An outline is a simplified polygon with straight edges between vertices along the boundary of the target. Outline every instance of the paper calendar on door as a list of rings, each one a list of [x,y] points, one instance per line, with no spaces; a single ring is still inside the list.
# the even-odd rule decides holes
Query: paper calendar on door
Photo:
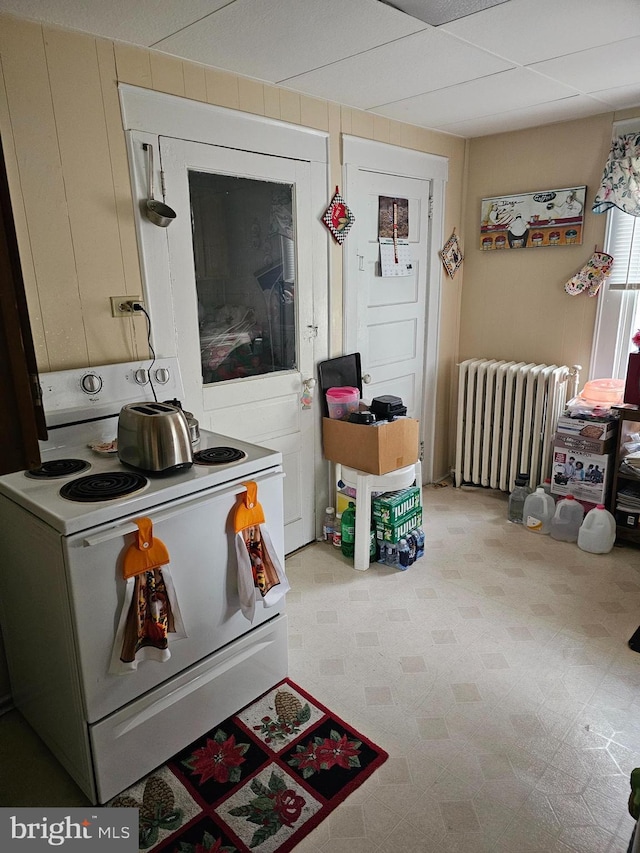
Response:
[[[389,238],[379,238],[380,250],[381,276],[386,277],[410,276],[413,272],[412,261],[410,251],[409,241],[400,239],[396,240]]]

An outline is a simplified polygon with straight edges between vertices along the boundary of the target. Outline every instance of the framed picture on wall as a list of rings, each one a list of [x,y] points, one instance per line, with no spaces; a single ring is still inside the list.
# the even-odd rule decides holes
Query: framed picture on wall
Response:
[[[480,249],[484,251],[504,249],[535,248],[554,246],[578,245],[582,243],[586,192],[587,186],[573,187],[499,196],[482,199],[481,208]]]

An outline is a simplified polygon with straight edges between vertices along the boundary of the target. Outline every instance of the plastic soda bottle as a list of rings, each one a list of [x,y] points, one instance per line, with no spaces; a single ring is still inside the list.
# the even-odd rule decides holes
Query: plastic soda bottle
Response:
[[[524,503],[527,497],[532,491],[528,484],[529,482],[529,476],[525,473],[520,473],[516,476],[514,488],[509,497],[508,506],[508,521],[523,524],[523,519]]]
[[[335,507],[327,507],[325,511],[325,516],[323,524],[323,531],[322,536],[323,540],[331,544],[333,540],[333,534],[335,527]]]
[[[616,537],[616,522],[614,516],[608,512],[603,504],[599,504],[587,513],[579,530],[577,542],[579,547],[585,551],[598,554],[608,553],[613,547]]]
[[[336,518],[335,527],[333,531],[332,544],[336,547],[341,548],[341,523],[342,513],[337,513]]]
[[[415,562],[417,554],[417,539],[415,535],[415,531],[411,531],[406,537],[409,548],[409,565],[411,565]]]
[[[383,547],[385,548],[386,558],[385,560],[386,564],[392,567],[398,567],[399,555],[398,550],[398,546],[393,543],[386,543]]]
[[[415,532],[417,537],[417,543],[416,560],[424,555],[425,537],[424,532],[422,528],[418,528]]]
[[[409,567],[410,561],[410,550],[406,539],[402,538],[398,544],[398,569],[405,570]]]
[[[341,521],[341,546],[342,554],[347,557],[354,557],[355,529],[355,503],[349,502],[347,509],[343,511]]]

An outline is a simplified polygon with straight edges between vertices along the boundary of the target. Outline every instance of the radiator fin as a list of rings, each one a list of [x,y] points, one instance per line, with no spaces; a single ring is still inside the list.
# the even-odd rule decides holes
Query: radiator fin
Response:
[[[455,475],[455,486],[470,484],[510,492],[514,487],[516,475],[520,472],[528,473],[533,488],[551,474],[552,441],[558,419],[566,403],[571,370],[565,366],[476,358],[464,361],[459,366]]]

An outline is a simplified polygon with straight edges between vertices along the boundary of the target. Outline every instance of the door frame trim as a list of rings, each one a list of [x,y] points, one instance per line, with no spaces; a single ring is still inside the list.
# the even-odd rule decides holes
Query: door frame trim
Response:
[[[436,416],[437,369],[439,348],[442,272],[438,251],[443,244],[445,191],[448,178],[448,159],[438,155],[429,154],[389,144],[364,139],[342,134],[343,185],[347,187],[347,167],[432,181],[432,209],[427,239],[427,289],[425,311],[425,339],[423,372],[422,439],[424,443],[424,457],[422,467],[424,483],[433,481]],[[343,305],[348,309],[351,291],[354,286],[349,284],[349,262],[345,260],[343,271]]]
[[[328,163],[328,133],[255,114],[248,113],[121,83],[118,86],[124,130],[134,130],[238,149],[320,163]],[[261,126],[256,138],[257,125]]]

